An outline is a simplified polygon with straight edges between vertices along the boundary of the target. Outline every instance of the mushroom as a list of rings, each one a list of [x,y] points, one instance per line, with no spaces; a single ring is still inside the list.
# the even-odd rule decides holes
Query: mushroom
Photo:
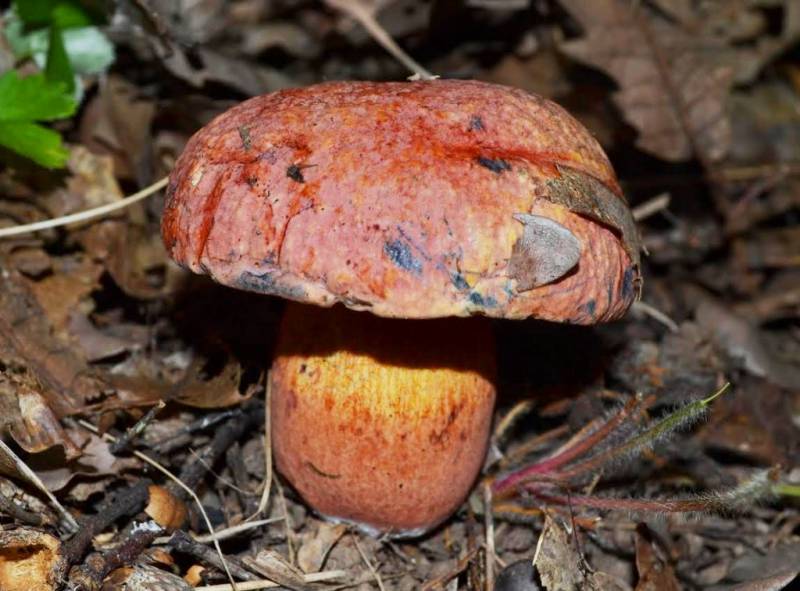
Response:
[[[437,80],[396,83],[336,82],[277,92],[248,100],[224,113],[192,137],[171,175],[162,225],[163,240],[173,258],[191,271],[208,274],[220,284],[294,300],[286,308],[271,372],[273,449],[278,469],[314,510],[329,518],[359,524],[364,530],[400,536],[421,534],[442,522],[462,503],[480,470],[485,454],[495,396],[493,339],[486,318],[444,318],[477,316],[590,324],[619,318],[631,304],[639,287],[639,246],[635,226],[608,159],[590,133],[557,104],[516,89],[474,81]]]

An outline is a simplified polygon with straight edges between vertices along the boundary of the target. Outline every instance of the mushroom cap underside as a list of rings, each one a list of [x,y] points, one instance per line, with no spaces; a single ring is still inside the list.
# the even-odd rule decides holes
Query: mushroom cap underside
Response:
[[[225,285],[324,306],[339,303],[382,316],[415,318],[474,315],[514,318],[532,317],[585,324],[621,317],[635,297],[639,280],[638,245],[633,221],[606,156],[589,132],[557,104],[519,90],[481,82],[441,80],[399,83],[328,83],[255,97],[220,115],[192,138],[172,173],[162,225],[163,239],[174,260]],[[543,285],[531,280],[537,265],[549,268],[561,257],[561,275]],[[531,230],[526,220],[543,219],[559,231],[542,233]],[[578,249],[577,263],[564,256],[566,244]]]

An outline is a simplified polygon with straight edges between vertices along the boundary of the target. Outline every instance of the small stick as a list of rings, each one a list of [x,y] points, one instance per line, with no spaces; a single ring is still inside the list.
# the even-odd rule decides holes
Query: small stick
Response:
[[[122,209],[151,195],[164,188],[168,182],[169,178],[165,177],[147,187],[119,201],[76,213],[28,224],[18,225],[4,228],[0,228],[0,238],[4,238],[63,226],[104,216],[109,213]]]
[[[382,580],[380,575],[378,571],[372,564],[367,557],[360,545],[356,536],[351,533],[351,538],[352,538],[357,550],[366,566],[367,566],[381,591],[386,591]]]
[[[665,326],[670,332],[677,333],[679,330],[678,324],[665,313],[659,310],[653,306],[642,301],[637,301],[632,304],[632,309],[634,312],[638,312],[655,320]]]
[[[175,532],[169,540],[168,545],[180,552],[188,555],[208,564],[221,571],[225,570],[224,566],[215,551],[193,539],[185,532],[179,530]],[[225,560],[232,574],[238,578],[247,581],[252,581],[259,580],[257,576],[250,572],[240,560],[234,557],[226,557]]]
[[[391,37],[360,0],[326,0],[329,5],[341,11],[346,13],[360,23],[381,46],[413,73],[416,79],[431,80],[437,78],[407,54]]]
[[[667,208],[671,200],[671,195],[668,193],[662,193],[632,208],[632,215],[635,221],[639,222],[644,220]]]
[[[113,570],[124,565],[132,563],[152,542],[158,535],[164,531],[156,522],[149,520],[140,524],[136,524],[130,534],[123,539],[120,544],[105,552],[96,552],[89,554],[80,566],[75,566],[70,570],[68,588],[75,591],[95,591],[100,588],[105,577]]]
[[[34,471],[27,466],[24,461],[20,458],[0,438],[0,460],[4,463],[11,463],[18,476],[23,478],[46,496],[59,515],[62,522],[71,533],[77,531],[79,526],[75,519],[45,485]]]
[[[483,488],[485,540],[485,569],[486,591],[493,591],[495,582],[494,569],[494,563],[496,558],[495,541],[495,535],[492,505],[492,492],[490,483],[484,483]]]
[[[117,455],[124,449],[128,447],[133,439],[141,434],[153,420],[159,411],[167,405],[162,399],[157,404],[149,409],[142,417],[110,446],[110,450],[112,454]]]
[[[270,493],[272,486],[273,471],[272,458],[271,431],[271,375],[268,370],[265,376],[265,398],[264,421],[265,432],[264,437],[265,473],[262,495],[256,512],[247,519],[251,519],[261,514],[265,513],[269,505]]]
[[[215,540],[225,540],[236,536],[244,532],[269,524],[281,521],[285,518],[283,516],[260,520],[247,522],[243,522],[237,525],[218,530],[212,534],[196,535],[192,534],[193,540],[199,543],[205,544],[213,542]],[[167,544],[171,538],[167,536],[158,538],[153,542],[156,544]]]
[[[310,583],[323,582],[345,578],[348,573],[343,570],[333,570],[331,571],[324,571],[316,573],[312,573],[304,575],[304,579],[306,583]],[[243,582],[237,584],[239,591],[255,591],[263,589],[271,589],[281,587],[278,583],[266,580],[259,580],[261,581]],[[232,587],[228,584],[220,584],[216,585],[197,587],[195,591],[232,591]]]

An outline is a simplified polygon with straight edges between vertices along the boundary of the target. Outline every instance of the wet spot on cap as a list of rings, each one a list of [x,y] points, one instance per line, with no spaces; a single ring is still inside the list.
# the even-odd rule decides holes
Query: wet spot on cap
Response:
[[[298,183],[304,183],[305,181],[301,168],[295,164],[291,164],[286,171],[286,176]]]
[[[422,271],[422,264],[414,257],[408,244],[402,240],[391,240],[384,243],[384,252],[395,265],[404,270],[413,272],[419,275]]]
[[[498,174],[502,173],[502,172],[511,170],[511,165],[506,161],[500,158],[493,159],[483,156],[478,156],[476,160],[482,166]]]
[[[469,131],[484,131],[485,127],[481,117],[477,115],[473,115],[470,119],[469,126]]]
[[[469,285],[462,275],[459,273],[451,273],[451,280],[454,286],[459,290],[465,290],[469,289]]]

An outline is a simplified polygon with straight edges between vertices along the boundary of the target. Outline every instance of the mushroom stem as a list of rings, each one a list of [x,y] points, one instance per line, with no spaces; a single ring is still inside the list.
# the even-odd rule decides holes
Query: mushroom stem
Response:
[[[395,320],[339,308],[327,309],[289,304],[283,321],[272,371],[272,422],[273,446],[277,468],[318,513],[334,519],[353,523],[368,531],[403,536],[419,535],[441,523],[461,505],[478,475],[486,450],[494,401],[495,348],[491,328],[485,319]]]

